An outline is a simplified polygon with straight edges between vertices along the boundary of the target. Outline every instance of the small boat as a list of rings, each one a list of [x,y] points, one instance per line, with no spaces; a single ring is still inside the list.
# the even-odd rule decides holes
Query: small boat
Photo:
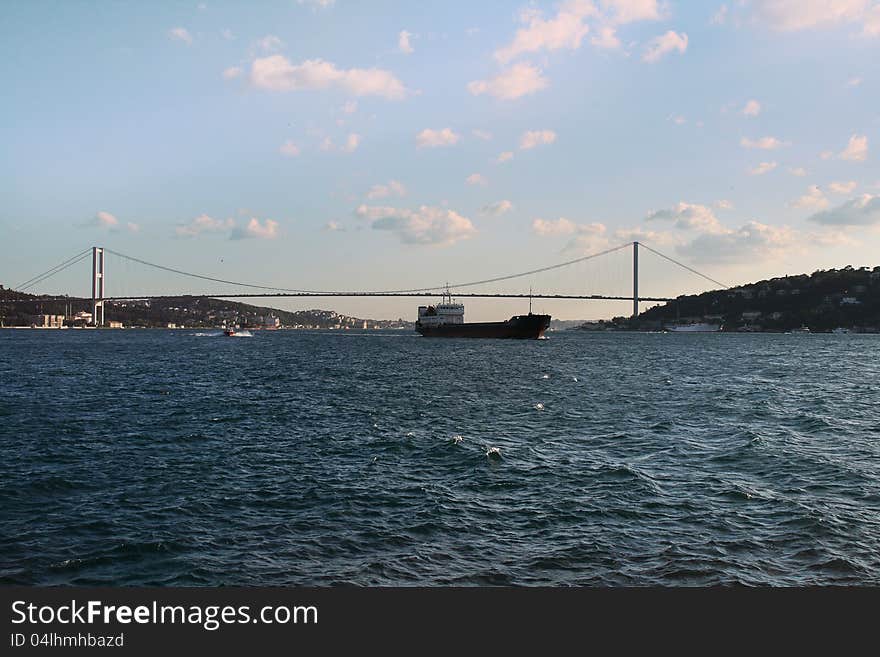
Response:
[[[694,323],[686,323],[682,324],[676,323],[672,324],[668,324],[664,327],[667,331],[674,332],[718,332],[722,330],[722,324],[703,322],[696,322]]]
[[[236,329],[233,327],[227,327],[224,331],[224,335],[228,337],[234,337],[236,334]]]
[[[811,333],[811,330],[805,325],[800,326],[802,327],[796,328],[791,329],[791,333],[795,334],[804,333]]]
[[[837,327],[830,331],[834,334],[847,334],[851,332],[849,328],[841,327]]]

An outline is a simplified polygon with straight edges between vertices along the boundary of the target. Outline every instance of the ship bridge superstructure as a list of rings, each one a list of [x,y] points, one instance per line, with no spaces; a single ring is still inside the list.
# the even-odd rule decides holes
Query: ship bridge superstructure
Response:
[[[418,323],[427,326],[433,326],[449,324],[464,324],[464,305],[460,303],[456,303],[448,292],[443,297],[442,302],[435,305],[423,306],[419,306],[418,311]]]

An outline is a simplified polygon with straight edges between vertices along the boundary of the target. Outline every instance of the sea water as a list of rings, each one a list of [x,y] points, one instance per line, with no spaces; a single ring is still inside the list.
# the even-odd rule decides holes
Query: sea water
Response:
[[[542,341],[427,339],[405,331],[259,331],[249,340],[229,340],[218,332],[177,330],[69,331],[0,330],[0,584],[157,585],[751,585],[880,584],[880,335],[665,334],[554,332]]]

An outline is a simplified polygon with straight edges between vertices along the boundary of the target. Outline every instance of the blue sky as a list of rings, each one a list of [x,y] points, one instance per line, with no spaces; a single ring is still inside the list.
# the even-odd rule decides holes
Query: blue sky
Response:
[[[401,288],[479,279],[539,267],[638,239],[727,283],[844,265],[877,265],[880,242],[880,78],[880,3],[875,0],[761,0],[722,2],[627,0],[518,3],[209,2],[6,2],[0,10],[0,66],[7,90],[0,129],[5,155],[0,162],[0,282],[12,286],[94,243],[154,262],[225,278],[312,289]],[[603,266],[593,264],[507,284],[494,289],[620,294],[628,286],[626,254],[616,254]],[[120,293],[202,291],[192,284],[129,266],[109,272]],[[705,282],[646,257],[642,292],[661,296],[705,289]],[[363,316],[412,316],[414,300],[323,300],[316,305]],[[628,312],[627,304],[545,303],[543,309],[563,318],[599,317]],[[64,272],[38,290],[86,294],[86,268]],[[524,310],[518,302],[469,302],[468,318],[485,320]],[[288,309],[317,304],[286,302]]]

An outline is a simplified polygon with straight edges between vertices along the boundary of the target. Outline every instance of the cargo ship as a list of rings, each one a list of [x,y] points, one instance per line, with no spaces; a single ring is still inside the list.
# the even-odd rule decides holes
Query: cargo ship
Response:
[[[416,332],[425,337],[476,338],[516,339],[540,339],[549,326],[551,319],[550,315],[534,314],[522,315],[514,316],[505,321],[468,323],[464,322],[464,305],[455,302],[447,290],[441,303],[429,306],[419,306],[418,311],[418,318],[415,324]]]

